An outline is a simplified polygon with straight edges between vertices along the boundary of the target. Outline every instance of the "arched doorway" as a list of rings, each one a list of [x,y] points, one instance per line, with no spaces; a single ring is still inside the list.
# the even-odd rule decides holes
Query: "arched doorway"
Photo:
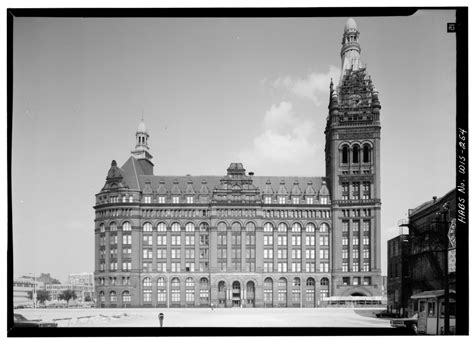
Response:
[[[232,285],[232,307],[240,307],[241,303],[241,287],[240,282],[236,281],[234,281]]]
[[[254,307],[255,305],[255,285],[253,281],[249,281],[246,286],[246,307]]]
[[[352,296],[365,296],[367,295],[357,292],[352,294],[350,295]]]
[[[226,284],[224,281],[220,281],[218,284],[218,307],[225,307],[226,305]]]
[[[264,307],[273,307],[273,280],[270,278],[266,278],[264,282]]]

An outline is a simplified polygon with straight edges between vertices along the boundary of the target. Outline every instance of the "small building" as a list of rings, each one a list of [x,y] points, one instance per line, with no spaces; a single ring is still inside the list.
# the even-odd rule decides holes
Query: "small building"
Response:
[[[409,239],[407,234],[402,234],[389,240],[387,244],[387,257],[388,261],[387,270],[387,309],[393,313],[397,313],[401,316],[406,316],[406,309],[403,307],[408,305],[409,293],[407,292],[406,281],[408,270],[408,261]]]
[[[34,280],[33,278],[27,277],[21,277],[19,278],[15,278],[13,282],[13,301],[14,307],[23,306],[34,306],[33,296],[35,291],[41,289],[42,283]]]

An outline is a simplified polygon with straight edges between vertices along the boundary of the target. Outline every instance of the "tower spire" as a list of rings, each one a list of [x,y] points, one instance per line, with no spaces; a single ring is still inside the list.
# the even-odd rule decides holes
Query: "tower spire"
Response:
[[[357,70],[362,67],[360,59],[360,54],[361,50],[359,42],[359,32],[357,28],[357,24],[353,18],[349,18],[345,25],[342,42],[341,55],[341,78],[339,82],[340,85],[343,76],[347,70]]]

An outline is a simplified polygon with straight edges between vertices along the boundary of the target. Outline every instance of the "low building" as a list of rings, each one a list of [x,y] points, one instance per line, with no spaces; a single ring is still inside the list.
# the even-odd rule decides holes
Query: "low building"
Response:
[[[390,290],[393,294],[392,303],[399,302],[398,308],[404,308],[406,314],[411,315],[417,310],[410,300],[412,296],[428,291],[442,290],[446,288],[446,274],[447,272],[449,289],[456,291],[456,267],[455,263],[456,255],[456,192],[455,188],[440,198],[436,197],[408,211],[408,221],[403,221],[398,227],[408,227],[408,235],[402,237],[407,238],[406,245],[406,253],[401,252],[401,258],[390,252],[390,246],[400,249],[393,239],[389,241],[389,255],[388,260],[390,284]],[[403,295],[396,300],[395,294],[396,290]],[[404,271],[406,276],[401,275]]]
[[[83,273],[68,274],[68,283],[75,285],[89,285],[93,286],[94,282],[94,278],[93,273],[92,273],[83,272]]]
[[[34,306],[33,296],[35,291],[41,289],[42,283],[36,281],[31,277],[22,277],[14,279],[13,284],[13,299],[14,307],[23,306]]]
[[[93,296],[93,292],[94,288],[93,285],[87,284],[74,284],[68,283],[70,284],[49,284],[45,285],[45,289],[49,292],[51,297],[51,301],[60,301],[59,296],[66,290],[73,290],[76,294],[78,302],[84,302],[88,295],[92,300]]]
[[[391,312],[399,314],[401,316],[405,316],[406,312],[404,306],[407,306],[409,297],[409,293],[407,291],[406,280],[408,271],[409,239],[407,234],[402,234],[388,241],[387,246],[387,257],[388,261],[387,272],[387,307]]]

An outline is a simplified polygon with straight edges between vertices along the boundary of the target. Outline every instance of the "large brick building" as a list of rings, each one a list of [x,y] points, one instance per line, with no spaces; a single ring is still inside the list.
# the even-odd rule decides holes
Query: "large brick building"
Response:
[[[241,163],[232,163],[223,176],[155,176],[148,142],[149,134],[142,120],[136,133],[136,146],[130,158],[120,167],[113,161],[102,190],[96,195],[95,242],[95,284],[99,307],[145,306],[172,307],[198,307],[214,305],[218,307],[318,307],[328,298],[358,296],[378,298],[381,294],[380,230],[380,105],[378,94],[360,60],[359,32],[353,19],[349,19],[344,29],[341,53],[342,73],[338,88],[330,84],[330,102],[326,130],[326,177],[294,177],[256,176],[246,171]]]

